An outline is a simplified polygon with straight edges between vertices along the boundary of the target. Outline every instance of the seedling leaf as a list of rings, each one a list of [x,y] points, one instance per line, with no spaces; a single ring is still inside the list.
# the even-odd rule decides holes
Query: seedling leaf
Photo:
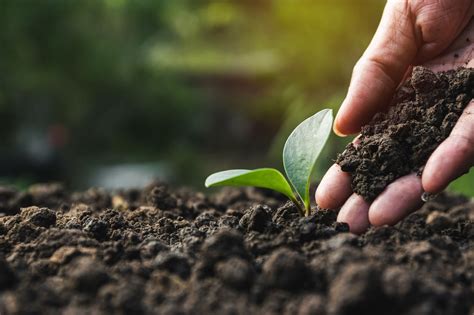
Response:
[[[301,198],[307,211],[308,211],[310,203],[309,192],[310,177],[312,173],[315,163],[325,144],[330,134],[332,125],[333,117],[331,109],[324,109],[305,120],[299,125],[295,129],[290,135],[285,144],[283,151],[283,162],[285,171],[292,185]]]
[[[253,170],[239,169],[223,171],[210,175],[205,182],[205,187],[224,186],[252,186],[271,189],[281,193],[285,195],[294,202],[303,215],[309,215],[310,211],[309,191],[310,177],[317,159],[323,148],[330,134],[333,119],[332,110],[326,109],[319,112],[302,122],[290,135],[285,144],[283,152],[283,162],[286,173],[290,181],[288,182],[281,172],[275,169],[267,168],[262,168]]]
[[[215,173],[211,175],[206,179],[205,184],[206,187],[224,186],[252,186],[270,189],[277,191],[285,195],[294,202],[297,202],[296,197],[292,190],[290,185],[281,172],[275,169],[269,168],[262,168],[258,169],[252,170],[239,169],[229,170]]]

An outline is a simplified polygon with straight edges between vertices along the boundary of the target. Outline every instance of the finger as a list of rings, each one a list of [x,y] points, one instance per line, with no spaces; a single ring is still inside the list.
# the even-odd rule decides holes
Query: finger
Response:
[[[354,193],[348,198],[346,202],[342,207],[338,215],[337,220],[339,222],[343,222],[348,224],[351,232],[357,234],[362,233],[367,230],[370,225],[368,216],[369,208],[369,203],[360,196]]]
[[[339,165],[335,164],[331,166],[322,179],[316,190],[316,202],[321,208],[330,209],[335,209],[340,208],[349,197],[352,193],[351,184],[351,175],[348,173],[342,171]]]
[[[425,191],[432,193],[436,193],[446,188],[450,182],[468,171],[470,167],[474,165],[474,101],[471,101],[464,111],[448,138],[442,142],[429,158],[422,175],[422,184]]]
[[[334,123],[334,130],[337,134],[344,135],[358,132],[361,126],[367,123],[375,113],[387,106],[395,90],[405,73],[409,65],[417,55],[419,44],[411,18],[411,14],[408,2],[404,1],[388,1],[378,28],[371,43],[354,68],[350,86],[346,98],[343,102]]]
[[[343,172],[338,164],[334,164],[329,169],[324,176],[317,188],[315,195],[316,203],[321,207],[327,209],[337,209],[342,206],[352,193],[351,181],[352,181],[350,173]],[[352,144],[356,147],[360,144],[360,134],[352,140]]]
[[[410,213],[419,208],[422,204],[421,196],[423,192],[420,178],[414,174],[409,174],[398,179],[386,187],[386,188],[373,202],[370,206],[368,213],[369,223],[375,226],[386,225],[384,224],[392,225],[398,222]]]

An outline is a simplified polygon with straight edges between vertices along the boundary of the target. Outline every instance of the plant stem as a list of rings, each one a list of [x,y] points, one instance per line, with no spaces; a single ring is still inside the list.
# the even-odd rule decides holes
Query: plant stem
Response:
[[[295,198],[290,198],[291,200],[295,205],[298,209],[300,213],[301,216],[307,216],[307,211],[305,207],[304,207],[300,201]]]

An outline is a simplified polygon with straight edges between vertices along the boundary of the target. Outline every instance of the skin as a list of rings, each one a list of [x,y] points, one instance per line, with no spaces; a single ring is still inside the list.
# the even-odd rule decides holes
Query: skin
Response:
[[[335,119],[334,128],[335,133],[341,136],[358,133],[363,125],[369,122],[375,113],[385,110],[398,85],[410,75],[413,65],[424,65],[436,72],[460,67],[474,67],[474,0],[388,0],[381,21],[372,41],[354,68],[348,93]],[[436,149],[427,162],[421,178],[413,174],[402,177],[391,184],[371,203],[366,202],[362,197],[352,192],[350,175],[341,171],[338,165],[333,165],[324,176],[316,192],[316,202],[323,208],[336,209],[341,207],[337,221],[348,223],[352,233],[362,233],[370,226],[393,225],[421,206],[421,196],[424,191],[435,194],[445,189],[452,180],[469,171],[470,167],[474,165],[474,101],[471,101],[448,138]]]

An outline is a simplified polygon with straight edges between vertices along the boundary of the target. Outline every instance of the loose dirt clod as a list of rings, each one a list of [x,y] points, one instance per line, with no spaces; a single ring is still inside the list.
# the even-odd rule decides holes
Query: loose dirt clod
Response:
[[[398,178],[413,172],[420,173],[430,155],[443,140],[447,138],[465,108],[472,99],[474,94],[474,68],[462,68],[445,72],[435,73],[424,67],[414,67],[411,78],[402,85],[397,91],[388,112],[376,114],[370,123],[362,127],[361,133],[357,145],[349,144],[344,152],[338,156],[336,163],[340,165],[343,171],[352,173],[352,190],[370,202],[384,190],[386,186]]]
[[[280,196],[256,189],[225,189],[210,197],[184,189],[173,190],[156,183],[143,190],[123,191],[112,193],[97,189],[71,194],[62,189],[60,197],[50,186],[36,186],[20,204],[19,192],[11,191],[0,197],[11,206],[7,210],[23,208],[15,214],[0,217],[0,314],[315,314],[338,315],[346,314],[423,315],[470,315],[474,310],[474,204],[466,198],[442,194],[393,227],[372,228],[364,234],[358,236],[348,233],[348,225],[336,222],[336,211],[321,210],[308,217],[301,218],[296,207]],[[111,202],[118,196],[123,199],[114,210]]]

